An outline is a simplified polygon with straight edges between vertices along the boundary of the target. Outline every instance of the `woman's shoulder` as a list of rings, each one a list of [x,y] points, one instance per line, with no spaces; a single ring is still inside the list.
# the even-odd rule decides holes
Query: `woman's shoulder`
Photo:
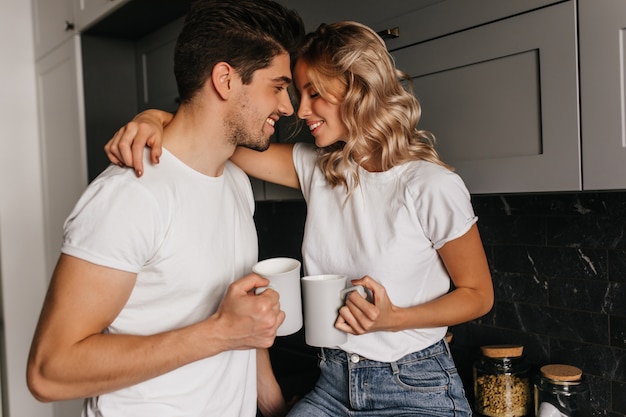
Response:
[[[295,142],[293,148],[293,152],[295,153],[312,154],[316,155],[317,153],[317,148],[314,144],[305,142]]]
[[[430,181],[439,179],[443,180],[457,178],[458,174],[446,167],[436,163],[425,160],[417,160],[413,161],[410,161],[402,165],[402,176],[412,181],[428,183]]]
[[[420,193],[438,193],[450,191],[454,189],[459,190],[464,193],[468,192],[466,187],[461,177],[455,172],[446,167],[430,161],[422,160],[418,160],[403,164],[404,168],[401,176],[406,182],[407,187]]]

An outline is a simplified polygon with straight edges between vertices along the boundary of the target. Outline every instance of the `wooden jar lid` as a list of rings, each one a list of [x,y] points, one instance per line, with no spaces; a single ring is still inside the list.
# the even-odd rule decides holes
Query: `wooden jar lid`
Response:
[[[503,358],[518,357],[522,356],[523,352],[523,346],[519,345],[490,345],[488,346],[482,346],[481,349],[483,355],[490,358]]]
[[[551,365],[546,365],[540,368],[540,372],[541,372],[543,376],[554,381],[569,382],[577,381],[581,379],[582,375],[582,371],[578,368],[573,366],[560,364],[549,364]]]

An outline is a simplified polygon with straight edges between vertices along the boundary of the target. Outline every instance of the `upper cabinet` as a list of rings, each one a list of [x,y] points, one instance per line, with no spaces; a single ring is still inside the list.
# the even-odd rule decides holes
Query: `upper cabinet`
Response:
[[[302,5],[296,0],[285,0],[286,4],[300,11],[309,29],[324,21],[352,19],[368,24],[383,36],[399,67],[412,77],[414,90],[424,108],[420,128],[431,130],[438,139],[438,149],[444,159],[456,168],[472,193],[546,192],[626,189],[626,55],[624,29],[626,25],[626,3],[620,0],[595,1],[591,0],[481,0],[480,5],[464,0],[389,0],[382,8],[379,1],[362,0],[357,9],[352,2],[343,2],[335,8],[332,0],[321,0],[312,5]]]
[[[437,138],[437,146],[442,158],[456,169],[472,193],[527,192],[581,190],[580,142],[578,124],[578,93],[575,3],[569,1],[462,30],[426,41],[398,48],[392,52],[398,67],[413,77],[415,93],[422,105],[420,128],[433,132]],[[413,23],[420,28],[421,20]]]
[[[75,0],[77,26],[79,30],[83,30],[106,16],[117,8],[130,1],[131,0]],[[150,13],[149,11],[145,13]]]
[[[473,194],[626,189],[626,73],[625,50],[626,4],[623,0],[481,0],[480,5],[464,0],[390,0],[384,4],[377,0],[320,0],[308,3],[297,0],[278,0],[299,11],[310,31],[320,23],[350,19],[365,23],[381,33],[399,68],[412,76],[415,93],[423,106],[420,128],[432,131],[438,139],[438,148],[444,160],[455,167]],[[172,54],[179,27],[192,0],[33,0],[36,52],[38,61],[63,45],[80,32],[85,79],[77,78],[78,88],[85,87],[87,145],[90,176],[95,175],[108,163],[101,147],[117,129],[141,109],[153,107],[174,111],[178,104],[172,66]],[[257,199],[300,198],[299,192],[289,193],[268,184],[254,182]],[[291,140],[287,135],[277,134],[275,140]]]
[[[478,8],[476,2],[469,2],[465,0],[410,0],[410,5],[398,0],[390,0],[384,12],[373,15],[368,24],[375,28],[383,35],[390,50],[452,34],[490,23],[558,3],[564,0],[481,0]],[[382,16],[393,16],[386,18]]]
[[[445,0],[419,10],[380,22],[372,27],[386,35],[386,42],[399,67],[413,77],[415,93],[424,107],[420,127],[432,131],[438,138],[438,148],[443,158],[457,169],[472,193],[544,192],[626,189],[626,110],[624,29],[626,25],[626,3],[620,0],[514,1],[484,0],[490,6],[477,8],[462,0]]]
[[[53,49],[72,37],[75,33],[74,0],[32,0],[34,35],[34,46],[36,59],[40,58]]]
[[[583,166],[583,187],[589,190],[626,189],[626,31],[626,3],[622,0],[604,0],[600,2],[592,0],[579,0],[580,23],[580,63]]]

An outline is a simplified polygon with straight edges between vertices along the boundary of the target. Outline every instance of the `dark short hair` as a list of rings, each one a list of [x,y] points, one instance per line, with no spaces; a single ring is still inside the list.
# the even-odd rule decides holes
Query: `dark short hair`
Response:
[[[272,0],[196,0],[191,6],[176,44],[174,58],[174,69],[181,102],[188,102],[203,86],[217,62],[226,62],[237,70],[244,84],[251,82],[253,74],[256,70],[268,67],[275,56],[285,52],[292,54],[297,51],[303,40],[305,31],[303,21],[295,11],[289,10]]]

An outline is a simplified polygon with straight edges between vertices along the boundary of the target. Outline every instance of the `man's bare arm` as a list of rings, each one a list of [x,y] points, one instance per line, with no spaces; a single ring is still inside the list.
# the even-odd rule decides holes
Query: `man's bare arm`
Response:
[[[269,347],[273,343],[276,330],[284,319],[284,313],[279,311],[278,296],[274,291],[266,291],[259,296],[251,295],[250,289],[269,284],[264,278],[251,274],[231,284],[217,312],[204,321],[179,329],[149,336],[104,334],[103,330],[115,319],[128,299],[135,282],[135,274],[103,267],[66,255],[62,255],[53,276],[33,341],[29,358],[27,376],[29,388],[35,397],[42,401],[52,401],[93,396],[127,387],[168,372],[186,364],[229,350]]]

